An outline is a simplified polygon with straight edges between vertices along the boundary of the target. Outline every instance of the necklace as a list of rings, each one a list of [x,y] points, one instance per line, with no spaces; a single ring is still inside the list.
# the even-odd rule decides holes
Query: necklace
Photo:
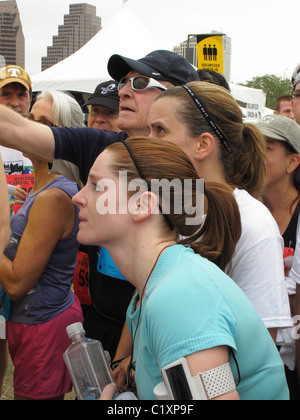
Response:
[[[132,373],[135,369],[135,362],[133,362],[133,360],[134,346],[137,333],[140,325],[142,309],[143,299],[146,289],[148,283],[159,260],[162,254],[166,249],[170,247],[170,245],[168,245],[161,250],[156,260],[154,265],[151,270],[149,275],[145,283],[142,293],[140,297],[140,301],[139,314],[136,328],[133,336],[133,340],[131,356],[130,362],[127,368],[127,389],[129,390],[133,388]]]

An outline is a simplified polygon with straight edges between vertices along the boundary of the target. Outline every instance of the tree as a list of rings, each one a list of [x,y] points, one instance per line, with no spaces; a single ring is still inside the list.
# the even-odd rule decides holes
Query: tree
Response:
[[[273,109],[275,109],[276,100],[280,97],[284,95],[291,94],[292,88],[291,82],[289,78],[273,75],[267,75],[255,77],[251,80],[246,82],[243,86],[259,89],[263,90],[266,95],[266,107]]]

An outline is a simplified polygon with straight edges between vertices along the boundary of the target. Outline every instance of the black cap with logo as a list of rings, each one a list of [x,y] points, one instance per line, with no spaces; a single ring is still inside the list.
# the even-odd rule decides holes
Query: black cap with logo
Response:
[[[100,84],[96,87],[95,91],[88,99],[84,106],[89,105],[101,105],[106,107],[114,111],[119,111],[119,103],[120,99],[118,93],[117,84],[115,80],[111,80]]]

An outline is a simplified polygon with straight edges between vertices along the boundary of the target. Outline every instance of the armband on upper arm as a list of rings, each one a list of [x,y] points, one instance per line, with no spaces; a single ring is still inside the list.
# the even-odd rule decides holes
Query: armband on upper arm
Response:
[[[195,376],[192,377],[186,358],[182,358],[162,369],[162,375],[165,385],[163,383],[158,385],[154,390],[155,395],[160,399],[164,399],[181,400],[185,399],[204,400],[210,400],[232,392],[236,391],[236,386],[229,362],[220,366],[205,372],[200,372]]]
[[[218,367],[202,373],[202,372],[198,374],[202,380],[205,390],[209,400],[213,399],[232,392],[236,391],[236,387],[234,378],[231,369],[229,362],[225,364]]]

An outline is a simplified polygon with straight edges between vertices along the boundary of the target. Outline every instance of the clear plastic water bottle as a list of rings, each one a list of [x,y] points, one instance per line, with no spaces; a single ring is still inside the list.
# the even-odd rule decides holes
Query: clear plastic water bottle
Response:
[[[85,337],[85,331],[81,323],[76,323],[67,327],[67,332],[72,343],[71,345],[65,353],[63,357],[71,377],[72,382],[79,400],[98,400],[106,386],[114,382],[109,369],[105,356],[102,345],[99,341],[89,339]],[[122,395],[122,399],[136,399],[133,393],[126,393],[128,398],[123,394],[117,393],[113,399],[118,399]]]
[[[16,192],[17,187],[13,185],[7,184],[7,187],[9,196],[14,196]]]

